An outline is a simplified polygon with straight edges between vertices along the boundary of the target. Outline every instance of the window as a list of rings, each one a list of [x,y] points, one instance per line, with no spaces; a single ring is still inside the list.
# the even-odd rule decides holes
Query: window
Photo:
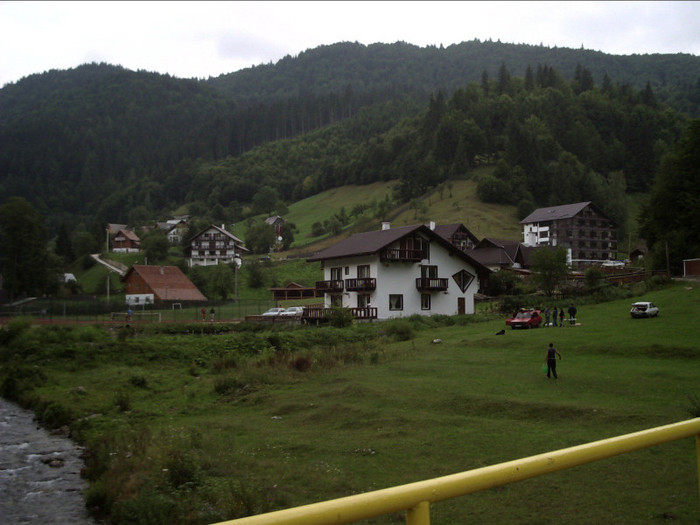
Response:
[[[342,267],[334,267],[330,269],[330,276],[331,280],[342,280]]]
[[[346,276],[349,275],[350,271],[350,270],[349,266],[346,266],[344,270],[344,272]]]
[[[421,309],[424,310],[430,310],[431,308],[431,295],[429,294],[421,294]]]
[[[438,277],[438,267],[436,266],[423,265],[422,267],[421,265],[421,277],[425,279],[426,278],[433,278],[433,279]]]
[[[370,276],[370,266],[368,265],[358,265],[357,270],[357,278],[369,278]]]
[[[365,308],[369,306],[370,304],[370,295],[368,294],[358,294],[357,297],[357,307],[360,308]]]
[[[403,294],[390,294],[389,297],[389,310],[403,310]]]
[[[452,276],[455,281],[462,292],[465,292],[475,278],[475,276],[465,270],[462,270]]]
[[[331,306],[334,307],[342,307],[342,295],[338,294],[334,294],[336,295],[331,295]]]

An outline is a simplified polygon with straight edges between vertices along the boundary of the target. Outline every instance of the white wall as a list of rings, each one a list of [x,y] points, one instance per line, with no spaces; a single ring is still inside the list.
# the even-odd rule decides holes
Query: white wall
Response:
[[[342,267],[342,279],[357,278],[357,265],[370,264],[370,277],[376,278],[377,286],[373,292],[359,292],[370,294],[370,307],[378,307],[378,319],[405,317],[416,314],[423,315],[433,315],[437,314],[454,315],[458,314],[458,297],[465,297],[465,314],[474,314],[474,296],[479,286],[475,269],[457,255],[450,256],[447,250],[435,242],[431,242],[430,251],[430,258],[417,263],[399,262],[380,263],[378,255],[331,260],[324,261],[324,280],[331,280],[331,267]],[[427,292],[431,297],[431,310],[421,310],[421,293],[416,287],[416,279],[421,277],[421,265],[434,265],[438,267],[438,278],[444,278],[448,280],[447,292],[439,291]],[[464,269],[476,277],[464,293],[459,288],[452,275]],[[392,294],[403,294],[403,310],[389,310],[389,296]],[[357,292],[343,292],[343,307],[357,308]],[[326,293],[324,303],[326,307],[330,307],[331,301],[330,294]],[[345,267],[349,267],[349,273],[345,275]]]

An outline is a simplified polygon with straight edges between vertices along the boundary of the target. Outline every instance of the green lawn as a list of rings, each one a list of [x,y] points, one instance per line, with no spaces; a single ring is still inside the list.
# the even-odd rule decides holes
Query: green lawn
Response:
[[[36,328],[15,339],[1,355],[4,366],[41,367],[47,382],[23,395],[68,406],[74,417],[89,417],[72,423],[74,435],[87,441],[93,480],[88,499],[111,507],[113,523],[136,523],[134,513],[149,517],[149,523],[209,523],[253,513],[309,503],[455,473],[687,419],[700,382],[699,330],[695,318],[700,302],[700,286],[681,283],[643,296],[661,306],[660,318],[634,320],[628,315],[632,299],[579,307],[580,326],[495,333],[505,326],[503,318],[426,328],[420,322],[376,323],[342,331],[330,327],[272,332],[166,336],[143,333],[116,339],[95,326],[85,333]],[[433,525],[463,523],[573,523],[698,523],[698,477],[695,440],[683,440],[433,505],[430,518]],[[552,341],[562,354],[558,380],[548,380],[541,371],[546,345]],[[367,523],[402,523],[402,516],[390,515]],[[416,328],[412,339],[398,341],[394,334],[404,333]]]

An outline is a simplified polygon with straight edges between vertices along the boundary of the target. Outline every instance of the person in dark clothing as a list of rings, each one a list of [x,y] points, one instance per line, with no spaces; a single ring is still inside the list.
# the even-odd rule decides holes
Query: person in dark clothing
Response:
[[[547,377],[550,378],[550,373],[553,374],[554,378],[558,380],[558,376],[556,370],[556,357],[557,355],[561,361],[561,354],[553,347],[553,343],[549,343],[549,346],[546,352],[546,360],[545,362],[548,368],[547,371]]]
[[[575,324],[576,320],[577,309],[576,308],[572,303],[568,309],[569,317],[570,324]]]
[[[560,322],[559,326],[562,327],[564,326],[563,321],[564,323],[564,317],[565,315],[563,307],[561,307],[559,312]]]
[[[558,310],[556,306],[553,309],[553,326],[557,326],[557,322]]]

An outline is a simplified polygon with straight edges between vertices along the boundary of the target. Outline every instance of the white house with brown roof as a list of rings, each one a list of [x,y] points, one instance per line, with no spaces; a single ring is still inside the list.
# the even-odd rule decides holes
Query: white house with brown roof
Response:
[[[123,228],[116,233],[112,241],[112,251],[119,253],[136,253],[140,251],[140,238],[131,230]]]
[[[317,291],[324,294],[324,307],[340,306],[351,308],[357,319],[387,319],[417,315],[449,314],[474,314],[474,296],[479,288],[479,280],[488,276],[489,270],[428,226],[420,225],[392,228],[385,222],[382,230],[357,234],[308,258],[307,262],[321,262],[324,272],[324,280],[316,283]],[[326,313],[307,308],[303,315],[308,318],[321,317]]]
[[[165,302],[198,302],[208,300],[185,275],[177,266],[140,265],[133,265],[121,279],[125,284],[126,303],[132,306]]]
[[[233,263],[236,257],[240,257],[242,253],[250,251],[244,247],[243,241],[225,229],[223,225],[220,227],[212,224],[189,239],[188,243],[185,249],[185,254],[187,262],[190,267],[195,265],[204,266]]]

